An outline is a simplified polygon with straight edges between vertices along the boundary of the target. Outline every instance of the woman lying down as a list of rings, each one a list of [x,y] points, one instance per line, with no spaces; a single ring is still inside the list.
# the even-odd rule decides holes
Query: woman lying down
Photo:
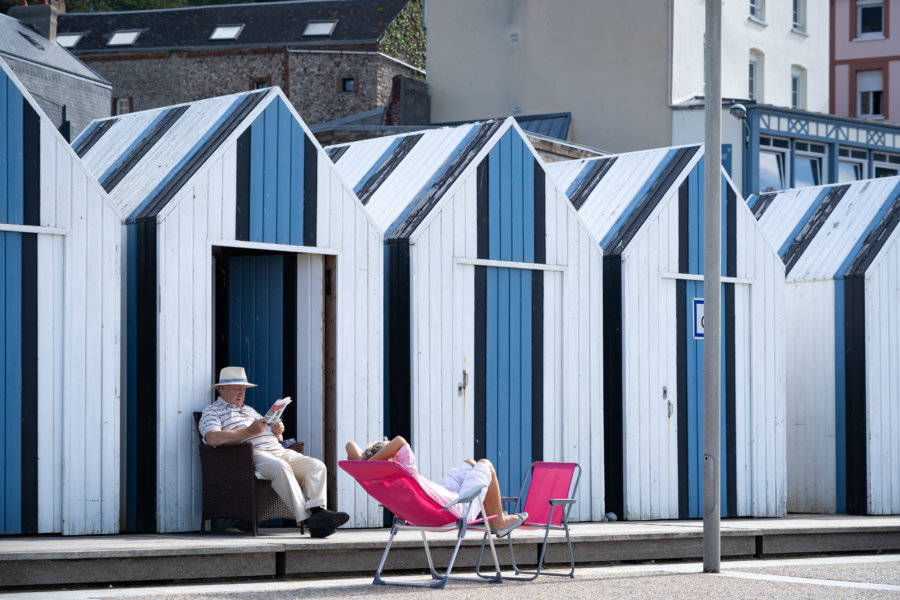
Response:
[[[489,522],[492,530],[498,537],[503,537],[525,522],[528,516],[525,512],[512,515],[505,513],[502,509],[501,495],[497,475],[490,461],[486,459],[474,460],[468,459],[448,472],[439,483],[432,482],[418,473],[416,459],[410,446],[403,437],[398,436],[389,441],[379,441],[371,443],[363,451],[353,440],[346,444],[347,457],[351,460],[393,460],[404,466],[414,474],[422,486],[435,501],[445,506],[461,495],[477,486],[486,485],[481,494],[481,500],[488,517],[497,516]],[[472,501],[466,518],[470,521],[477,517],[478,505]],[[449,508],[459,517],[463,517],[464,507],[458,504]]]

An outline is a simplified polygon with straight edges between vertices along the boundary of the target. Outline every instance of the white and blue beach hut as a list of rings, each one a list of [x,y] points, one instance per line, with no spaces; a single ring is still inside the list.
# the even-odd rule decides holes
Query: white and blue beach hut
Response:
[[[0,430],[0,534],[61,533],[67,535],[107,534],[119,532],[120,482],[120,223],[106,193],[5,63],[0,59],[0,392],[3,420]]]
[[[563,187],[604,254],[604,292],[603,313],[607,508],[626,519],[701,518],[703,493],[703,163],[703,148],[697,145],[659,149],[549,164],[548,171]],[[726,516],[783,516],[786,511],[785,470],[784,307],[783,266],[723,170],[722,181],[722,396],[721,511]]]
[[[95,122],[72,144],[110,195],[123,220],[122,243],[127,249],[126,290],[127,530],[166,532],[196,530],[200,523],[200,477],[192,412],[202,409],[213,397],[209,388],[222,365],[241,364],[258,387],[248,393],[248,402],[263,413],[276,398],[290,394],[295,400],[286,413],[287,434],[305,440],[308,455],[324,458],[333,477],[345,440],[380,437],[382,429],[382,306],[369,300],[382,294],[382,246],[380,232],[279,89],[273,88],[136,113]],[[340,492],[335,502],[352,515],[354,526],[381,524],[381,511]]]
[[[771,193],[749,198],[748,204],[780,254],[786,268],[786,311],[788,416],[788,509],[795,513],[900,514],[900,305],[900,178],[892,177]]]
[[[386,434],[408,436],[419,455],[421,472],[436,479],[465,457],[486,457],[496,464],[504,494],[518,490],[524,471],[534,459],[577,461],[585,468],[576,515],[580,520],[599,520],[603,513],[601,314],[590,309],[601,305],[601,253],[565,196],[545,174],[545,169],[513,118],[331,146],[327,150],[383,233],[385,265],[386,400]]]

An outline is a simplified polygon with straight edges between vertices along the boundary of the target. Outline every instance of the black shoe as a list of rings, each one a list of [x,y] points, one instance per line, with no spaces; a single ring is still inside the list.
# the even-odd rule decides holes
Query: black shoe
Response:
[[[312,514],[308,519],[307,524],[309,528],[311,537],[322,538],[329,536],[339,527],[346,523],[349,519],[349,515],[344,512],[331,511],[322,509]]]

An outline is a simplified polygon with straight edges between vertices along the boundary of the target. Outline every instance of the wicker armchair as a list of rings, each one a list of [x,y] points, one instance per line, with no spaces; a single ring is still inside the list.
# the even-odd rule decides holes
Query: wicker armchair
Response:
[[[270,481],[256,478],[253,460],[252,444],[248,442],[238,444],[214,447],[203,444],[202,437],[199,446],[202,482],[202,513],[201,532],[205,530],[207,521],[218,518],[239,519],[251,523],[252,535],[257,536],[259,522],[274,519],[285,519],[293,521],[295,518],[291,510],[274,491]],[[302,453],[305,442],[297,442],[289,448]],[[193,412],[194,424],[199,434],[200,412]]]

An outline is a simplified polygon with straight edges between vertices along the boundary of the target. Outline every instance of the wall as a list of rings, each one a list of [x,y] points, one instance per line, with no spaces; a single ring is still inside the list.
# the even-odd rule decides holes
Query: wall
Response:
[[[500,0],[488,3],[471,0],[429,0],[427,10],[427,79],[432,95],[432,121],[441,122],[513,115],[518,110],[523,115],[572,111],[571,141],[613,151],[623,151],[669,144],[667,80],[668,16],[658,0],[598,3],[593,0],[573,0],[564,4],[527,0]],[[634,23],[640,23],[641,35],[635,35]]]

